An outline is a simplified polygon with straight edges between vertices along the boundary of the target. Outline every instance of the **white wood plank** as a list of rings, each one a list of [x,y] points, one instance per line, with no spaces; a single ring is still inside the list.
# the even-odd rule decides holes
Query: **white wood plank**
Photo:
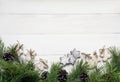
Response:
[[[59,0],[55,1],[56,0],[50,1],[52,0],[0,0],[0,14],[28,14],[28,15],[31,14],[77,14],[94,13],[120,13],[120,1],[118,0],[61,0],[63,1]]]
[[[120,15],[116,14],[111,14],[107,15],[103,14],[100,14],[96,15],[0,15],[0,34],[115,34],[120,33]]]
[[[120,1],[118,0],[103,0],[99,1],[91,0],[93,1],[85,0],[86,1],[82,0],[78,1],[79,0],[74,1],[70,0],[72,1],[51,1],[31,0],[0,0],[0,30],[0,34],[70,34],[93,33],[106,33],[110,34],[115,33],[120,33],[120,27],[119,29],[120,23],[119,24],[120,18],[119,10],[120,6]]]
[[[40,56],[51,55],[57,55],[61,56],[65,54],[69,53],[69,51],[73,49],[74,48],[75,48],[83,52],[85,52],[83,51],[90,53],[88,52],[93,52],[93,51],[98,49],[104,46],[105,45],[107,46],[105,47],[116,46],[120,47],[120,34],[95,34],[97,35],[93,34],[86,34],[74,35],[75,34],[66,35],[68,34],[64,35],[9,35],[5,34],[7,35],[1,35],[1,37],[5,43],[7,45],[12,44],[17,42],[17,40],[24,44],[25,48],[25,49],[29,49],[31,48],[35,50],[36,50],[37,54],[38,52]]]

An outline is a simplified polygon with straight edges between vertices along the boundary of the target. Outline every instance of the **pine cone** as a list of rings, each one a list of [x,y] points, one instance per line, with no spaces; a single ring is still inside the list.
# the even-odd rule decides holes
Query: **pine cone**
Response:
[[[58,78],[59,82],[66,82],[67,80],[67,76],[68,72],[67,74],[66,70],[60,70],[58,74]]]
[[[48,73],[49,72],[45,71],[41,74],[41,79],[44,80],[47,78]]]
[[[3,59],[6,61],[14,60],[13,59],[13,57],[11,53],[4,53]]]
[[[80,78],[81,82],[87,82],[88,80],[88,75],[86,73],[82,73],[80,76]]]

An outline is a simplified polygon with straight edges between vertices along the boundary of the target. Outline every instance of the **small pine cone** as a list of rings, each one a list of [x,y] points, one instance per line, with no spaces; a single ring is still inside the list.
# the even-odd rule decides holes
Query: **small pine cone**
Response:
[[[68,72],[67,74],[66,70],[60,70],[58,74],[58,78],[59,82],[66,82],[67,80],[67,76]]]
[[[44,80],[47,78],[48,73],[49,72],[45,71],[41,74],[41,79]]]
[[[13,60],[13,57],[11,53],[4,53],[3,58],[6,62],[7,61]]]
[[[81,82],[88,82],[88,77],[87,73],[82,73],[80,76],[80,78]]]

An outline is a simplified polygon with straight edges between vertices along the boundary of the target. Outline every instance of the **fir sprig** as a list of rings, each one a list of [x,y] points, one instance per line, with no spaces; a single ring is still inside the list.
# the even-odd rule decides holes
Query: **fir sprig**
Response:
[[[84,64],[82,59],[80,62],[78,62],[76,66],[74,67],[76,68],[73,68],[71,73],[68,75],[68,79],[67,82],[80,82],[80,74],[84,73],[82,72],[87,72],[89,66],[85,63]]]
[[[104,82],[104,79],[102,78],[103,76],[103,71],[104,67],[99,68],[95,67],[93,70],[92,69],[90,73],[89,71],[89,77],[88,82]]]
[[[20,64],[18,53],[17,55],[17,50],[18,44],[13,44],[15,45],[11,45],[7,47],[7,52],[11,53],[14,59],[12,59],[16,62],[19,62]]]
[[[25,81],[25,78],[29,77],[28,81],[30,79],[30,75],[32,80],[33,77],[33,80],[37,78],[38,80],[39,78],[39,73],[33,69],[30,67],[32,67],[31,64],[27,63],[29,64],[23,64],[8,62],[4,61],[0,61],[0,66],[2,71],[1,72],[1,77],[6,80],[8,81],[6,82],[26,82],[22,80],[24,79]],[[31,82],[38,82],[36,81],[32,81],[31,79]],[[17,79],[17,81],[13,81],[16,80]],[[22,81],[19,81],[20,80]]]
[[[0,59],[2,59],[4,53],[6,48],[5,47],[4,43],[0,38]]]
[[[112,56],[112,59],[111,64],[116,66],[117,70],[116,71],[120,72],[120,49],[119,49],[115,47],[111,47],[110,49],[109,47],[109,50]]]
[[[120,75],[120,72],[117,71],[117,66],[111,63],[107,63],[105,66],[105,71],[103,75],[104,82],[119,82],[120,81],[120,77],[119,79]]]
[[[61,71],[62,67],[59,63],[55,64],[52,64],[51,67],[50,71],[48,75],[48,77],[45,82],[58,82],[58,73],[60,69]]]

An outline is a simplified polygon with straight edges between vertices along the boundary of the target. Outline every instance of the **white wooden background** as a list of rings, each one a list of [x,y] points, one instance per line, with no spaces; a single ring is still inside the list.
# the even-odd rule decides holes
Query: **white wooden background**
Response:
[[[59,61],[59,57],[62,56],[67,53],[74,48],[76,48],[81,51],[90,53],[97,49],[101,48],[104,45],[108,46],[106,47],[113,46],[120,46],[120,0],[0,0],[0,36],[4,41],[7,45],[15,43],[18,40],[26,46],[24,47],[28,49],[30,48],[34,49],[38,53],[40,57],[47,59],[50,63],[55,61]]]

